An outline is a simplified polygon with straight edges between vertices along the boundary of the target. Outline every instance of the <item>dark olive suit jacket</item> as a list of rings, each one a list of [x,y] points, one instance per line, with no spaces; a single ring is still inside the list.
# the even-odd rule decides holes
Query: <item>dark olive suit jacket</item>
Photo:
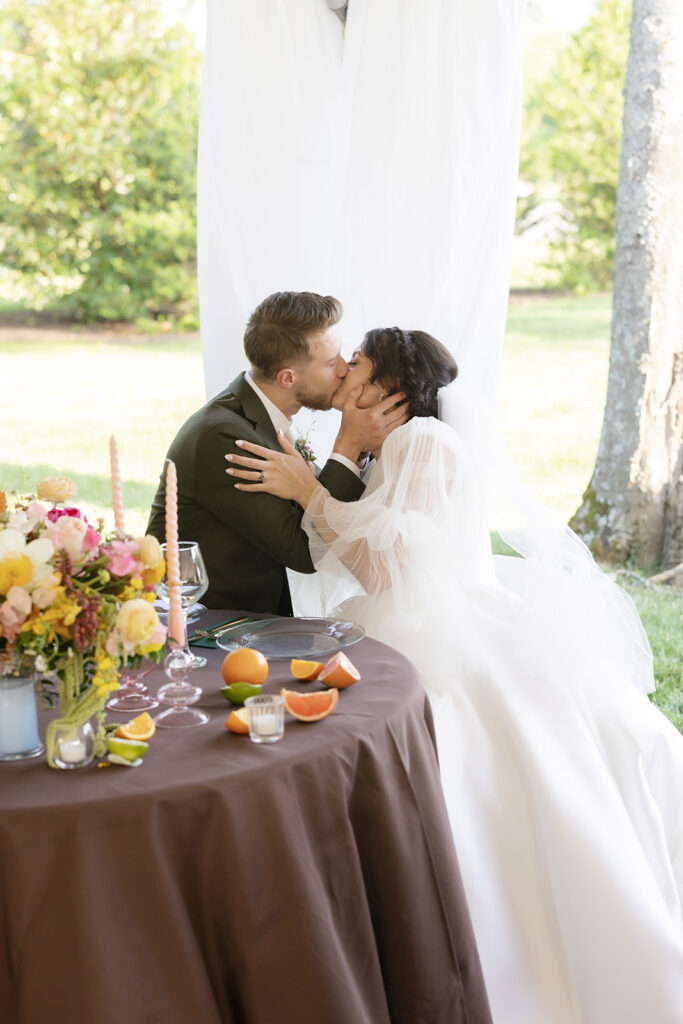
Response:
[[[314,572],[306,536],[301,527],[302,510],[296,503],[266,494],[240,492],[234,487],[235,479],[227,474],[226,453],[241,454],[234,442],[240,438],[280,451],[276,433],[265,407],[242,373],[222,392],[189,418],[173,440],[167,455],[177,466],[179,538],[198,542],[209,574],[209,590],[202,600],[208,607],[291,614],[292,610],[285,566],[303,573]],[[363,484],[348,467],[331,458],[319,473],[318,480],[339,500],[356,500],[363,492]],[[153,502],[147,531],[161,541],[165,540],[165,481],[163,473]]]

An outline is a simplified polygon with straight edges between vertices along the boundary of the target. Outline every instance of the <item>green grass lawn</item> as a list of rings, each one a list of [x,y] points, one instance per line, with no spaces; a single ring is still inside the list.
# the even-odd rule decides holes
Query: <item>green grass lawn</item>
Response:
[[[0,341],[0,363],[4,388],[0,429],[0,489],[30,491],[46,475],[69,475],[78,486],[80,503],[111,525],[108,441],[113,432],[118,440],[128,530],[142,533],[167,446],[180,425],[204,400],[200,342],[195,338],[174,341],[162,336],[146,339],[127,334],[112,340],[90,340],[76,332],[66,340]],[[501,378],[499,408],[507,444],[522,476],[543,499],[558,508],[566,520],[577,507],[591,473],[599,439],[608,369],[610,308],[609,296],[518,299],[511,304]],[[653,591],[628,583],[653,645],[658,686],[656,701],[683,731],[683,614],[683,596],[667,590]]]

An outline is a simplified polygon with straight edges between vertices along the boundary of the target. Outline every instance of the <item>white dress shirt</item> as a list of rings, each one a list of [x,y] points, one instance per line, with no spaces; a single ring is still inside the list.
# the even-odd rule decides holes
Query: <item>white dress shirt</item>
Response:
[[[250,371],[246,371],[245,378],[262,403],[275,429],[276,433],[281,431],[291,444],[295,443],[292,420],[285,415],[260,389],[253,379]],[[352,471],[356,476],[360,477],[360,469],[357,464],[343,455],[332,452],[330,458],[337,460]]]

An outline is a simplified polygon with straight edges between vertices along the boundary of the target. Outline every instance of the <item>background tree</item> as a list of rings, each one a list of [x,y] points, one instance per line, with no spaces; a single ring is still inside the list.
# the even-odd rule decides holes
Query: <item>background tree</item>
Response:
[[[683,18],[679,0],[634,0],[625,88],[624,127],[619,173],[611,351],[608,390],[600,445],[593,476],[572,524],[600,557],[620,561],[630,558],[642,566],[660,562],[667,567],[683,561],[683,245]]]
[[[557,33],[536,34],[532,53],[527,57],[525,103],[520,168],[525,193],[518,207],[518,230],[525,230],[554,208],[547,266],[554,284],[582,291],[610,287],[613,269],[616,193],[623,105],[622,88],[627,57],[630,0],[602,0],[589,20],[565,45],[558,45]]]
[[[0,7],[0,35],[6,43],[0,66],[0,241],[4,264],[21,273],[36,307],[57,296],[68,295],[79,319],[129,319],[167,314],[192,301],[195,291],[195,174],[200,60],[191,36],[179,25],[166,25],[160,0],[111,0],[99,5],[86,0],[52,0],[48,3],[7,0]]]

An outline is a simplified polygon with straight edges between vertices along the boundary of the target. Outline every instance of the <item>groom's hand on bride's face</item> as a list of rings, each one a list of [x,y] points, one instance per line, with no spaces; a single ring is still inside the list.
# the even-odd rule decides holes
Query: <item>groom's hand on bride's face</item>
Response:
[[[386,397],[378,403],[367,408],[358,407],[357,402],[363,390],[363,386],[359,385],[350,391],[341,409],[342,420],[333,451],[345,456],[355,462],[363,452],[378,451],[391,431],[408,420],[408,410],[405,401],[406,395],[400,392]]]

